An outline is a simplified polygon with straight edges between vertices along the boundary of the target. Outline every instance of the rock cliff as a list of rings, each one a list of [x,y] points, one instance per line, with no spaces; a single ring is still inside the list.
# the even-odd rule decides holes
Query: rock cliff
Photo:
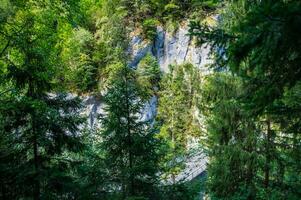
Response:
[[[188,27],[186,23],[185,25],[180,26],[178,30],[172,33],[165,30],[161,27],[157,27],[157,32],[154,42],[148,42],[138,35],[133,35],[130,41],[129,52],[131,56],[131,60],[129,62],[129,67],[137,68],[140,61],[148,54],[153,55],[158,61],[161,71],[165,73],[169,71],[169,65],[178,64],[190,63],[199,68],[203,74],[209,73],[208,69],[206,65],[210,64],[211,60],[209,56],[209,48],[205,45],[199,47],[195,45],[194,41],[188,34]],[[201,174],[206,168],[207,162],[207,158],[201,151],[197,150],[198,153],[189,156],[185,162],[186,164],[186,168],[182,170],[176,178],[176,181],[189,181]],[[88,117],[88,123],[91,128],[97,124],[97,117],[103,113],[101,99],[92,96],[84,98],[84,103],[86,107],[85,113]],[[158,99],[154,95],[146,104],[142,112],[142,120],[152,120],[156,115],[157,103]],[[167,180],[167,185],[171,180]]]
[[[140,61],[145,55],[149,53],[156,57],[160,66],[161,70],[164,72],[168,72],[168,66],[173,64],[177,64],[190,63],[200,68],[202,72],[207,73],[208,71],[206,67],[211,61],[209,55],[209,48],[207,45],[203,45],[200,47],[196,46],[194,41],[188,34],[188,28],[187,24],[180,26],[178,30],[174,32],[169,32],[165,30],[161,27],[157,27],[157,34],[153,42],[147,42],[142,40],[140,36],[133,36],[130,43],[130,50],[132,57],[130,64],[129,62],[130,67],[136,67]]]

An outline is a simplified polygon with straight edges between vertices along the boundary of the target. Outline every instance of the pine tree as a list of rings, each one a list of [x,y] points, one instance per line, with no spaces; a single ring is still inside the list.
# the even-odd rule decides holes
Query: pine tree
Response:
[[[157,60],[152,55],[148,54],[139,62],[137,69],[137,80],[139,84],[143,87],[147,96],[157,95],[158,89],[159,91],[159,86],[162,74]]]
[[[10,89],[5,91],[1,99],[0,110],[2,122],[1,127],[1,141],[5,141],[8,149],[1,145],[1,161],[6,161],[3,168],[3,173],[11,176],[1,176],[2,188],[1,197],[9,199],[31,198],[38,199],[62,198],[68,196],[72,182],[71,176],[67,172],[71,162],[62,156],[65,150],[78,151],[81,147],[79,140],[78,127],[83,121],[79,114],[80,100],[76,98],[71,98],[62,93],[54,94],[55,90],[54,78],[59,64],[59,49],[55,48],[58,41],[57,34],[57,25],[58,15],[48,3],[38,2],[15,3],[10,17],[1,22],[3,34],[1,39],[8,44],[1,53],[1,67],[4,72],[1,82],[1,87]]]
[[[239,78],[223,73],[218,73],[207,76],[202,87],[201,99],[199,107],[204,118],[204,122],[206,127],[206,139],[202,141],[207,151],[209,157],[208,176],[208,193],[213,197],[219,199],[233,199],[237,198],[242,199],[254,199],[256,195],[256,181],[255,176],[258,169],[259,157],[257,150],[260,146],[257,141],[257,136],[260,135],[260,129],[257,127],[256,120],[251,118],[243,108],[239,101],[239,97],[242,93],[242,83]]]
[[[144,103],[141,99],[142,91],[138,86],[134,71],[121,63],[116,63],[111,69],[111,81],[107,93],[104,98],[106,106],[105,111],[106,114],[102,120],[102,129],[101,133],[103,140],[103,146],[105,153],[107,166],[111,176],[111,182],[115,189],[121,187],[122,193],[122,198],[137,196],[150,197],[153,192],[157,180],[156,176],[157,172],[157,143],[150,125],[146,122],[140,120],[142,107]]]
[[[187,150],[188,140],[192,137],[197,137],[200,132],[198,121],[196,114],[196,106],[200,90],[199,86],[200,76],[200,71],[190,64],[183,64],[185,65],[173,66],[170,67],[170,72],[164,76],[160,85],[161,90],[159,93],[158,118],[158,122],[160,125],[160,132],[158,136],[167,143],[167,152],[165,165],[168,175],[171,175],[172,181],[175,184],[175,177],[179,172],[183,166],[183,159],[187,154]],[[182,160],[181,163],[177,161]]]
[[[256,198],[269,199],[276,199],[287,198],[296,199],[300,198],[300,190],[296,189],[297,183],[300,178],[300,170],[296,170],[293,176],[291,171],[299,166],[300,158],[293,156],[301,150],[295,146],[301,146],[295,142],[299,135],[299,117],[293,114],[299,106],[297,102],[300,80],[300,40],[300,14],[301,2],[296,0],[288,1],[283,0],[277,1],[270,0],[266,1],[241,1],[227,2],[221,16],[221,23],[216,27],[208,27],[195,23],[191,23],[191,33],[196,36],[200,41],[210,43],[213,48],[216,59],[216,65],[228,70],[241,78],[243,83],[243,92],[239,97],[241,101],[241,107],[251,118],[256,119],[256,124],[261,130],[257,136],[259,152],[258,158],[260,164],[256,172],[258,191]]]

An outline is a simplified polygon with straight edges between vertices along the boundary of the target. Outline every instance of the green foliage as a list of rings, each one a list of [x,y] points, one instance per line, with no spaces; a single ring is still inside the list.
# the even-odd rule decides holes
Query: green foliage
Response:
[[[248,113],[249,119],[253,119],[259,132],[255,135],[259,151],[257,153],[257,167],[254,172],[256,176],[251,190],[244,184],[239,185],[239,180],[234,180],[231,184],[225,185],[226,190],[236,187],[238,192],[229,196],[230,199],[247,198],[250,193],[253,199],[284,199],[288,198],[295,199],[300,198],[300,190],[296,188],[300,179],[300,171],[294,169],[300,168],[300,158],[294,156],[300,152],[300,131],[299,116],[294,114],[298,107],[300,76],[298,68],[300,64],[300,45],[297,45],[301,39],[299,27],[301,22],[299,15],[301,6],[300,1],[284,1],[233,1],[226,4],[221,16],[221,23],[216,27],[209,27],[195,23],[191,23],[191,33],[203,42],[211,43],[216,60],[216,67],[227,69],[236,76],[242,79],[242,93],[234,99],[239,99],[237,106],[244,113]],[[227,168],[209,174],[209,180],[220,176]],[[228,154],[243,158],[247,156],[237,154],[243,147],[235,150],[235,146],[228,149],[235,152]],[[221,193],[217,198],[223,198],[226,193]],[[210,166],[219,167],[218,163],[214,163]],[[212,193],[221,192],[219,187]],[[230,113],[225,109],[219,112]],[[239,126],[233,130],[240,130]],[[230,125],[235,123],[231,121]]]
[[[222,1],[218,0],[202,0],[204,1],[196,0],[191,1],[194,3],[191,3],[195,6],[200,6],[204,9],[207,10],[214,10],[218,7],[220,2]]]
[[[195,115],[196,105],[198,98],[200,76],[200,72],[190,64],[184,64],[186,65],[172,66],[170,68],[170,72],[164,76],[160,85],[158,112],[158,123],[160,123],[160,132],[157,137],[166,142],[167,146],[164,164],[167,175],[171,175],[173,177],[180,171],[183,166],[183,163],[177,161],[185,155],[187,142],[190,136],[198,136],[200,131],[197,119]]]
[[[164,12],[167,13],[167,18],[169,18],[173,19],[173,18],[177,19],[179,17],[180,13],[180,7],[172,3],[170,3],[164,6]]]
[[[148,198],[140,197],[128,197],[130,198],[126,198],[126,200],[148,200]]]
[[[150,20],[154,20],[159,22],[163,24],[163,25],[177,23],[181,20],[186,18],[190,16],[194,13],[202,13],[213,12],[216,8],[218,4],[219,0],[158,0],[148,0],[144,1],[138,0],[122,0],[120,3],[121,6],[125,8],[127,12],[126,16],[128,19],[129,23],[136,27],[139,27],[147,21]],[[150,35],[144,32],[148,39],[153,39],[153,37],[147,37]],[[143,25],[142,28],[144,27],[146,25]],[[151,32],[150,36],[153,34]]]
[[[138,76],[137,80],[141,87],[143,87],[148,97],[152,95],[156,94],[159,89],[159,85],[161,78],[162,74],[157,60],[152,55],[148,54],[139,62],[137,69],[137,76]]]
[[[214,48],[224,48],[223,52],[216,55],[220,64],[228,67],[234,72],[248,79],[251,84],[248,88],[250,90],[248,98],[253,100],[256,105],[256,112],[263,112],[265,107],[271,105],[275,99],[280,98],[285,87],[290,87],[296,84],[300,75],[296,67],[299,63],[297,54],[300,50],[300,46],[296,45],[300,39],[297,29],[298,29],[300,21],[298,17],[298,12],[300,5],[300,1],[278,1],[275,5],[273,1],[267,1],[259,3],[239,1],[235,3],[230,3],[225,9],[223,17],[225,18],[219,28],[215,28],[211,32],[208,28],[192,23],[191,33],[197,36],[204,41],[211,41]],[[269,84],[270,80],[278,80]]]
[[[199,198],[200,187],[200,183],[198,179],[195,182],[181,183],[171,185],[162,187],[161,195],[160,199],[169,200],[179,200],[177,199],[186,200],[194,200]]]
[[[141,111],[147,98],[158,93],[161,74],[157,61],[149,55],[139,64],[137,72],[127,68],[124,64],[128,61],[127,22],[132,5],[137,8],[140,2],[112,1],[99,1],[89,0],[60,2],[56,1],[47,2],[41,1],[7,1],[1,2],[0,31],[0,91],[1,95],[0,102],[0,163],[1,199],[76,199],[118,199],[128,197],[132,199],[159,199],[158,187],[159,157],[158,153],[160,149],[158,139],[154,137],[155,129],[149,122],[140,121]],[[81,105],[80,100],[64,93],[65,91],[80,93],[95,93],[99,91],[108,91],[104,99],[107,111],[102,119],[103,126],[101,130],[91,131],[82,126],[84,120],[80,113]],[[156,3],[151,1],[142,6],[138,13],[143,13],[143,27],[148,38],[153,40],[158,22],[155,17],[145,21],[145,16],[154,15],[152,6]]]
[[[124,61],[127,59],[126,50],[128,46],[126,35],[126,28],[124,25],[124,18],[126,14],[126,10],[122,8],[119,1],[114,1],[110,2],[106,1],[95,2],[87,1],[82,1],[81,4],[82,9],[87,9],[82,11],[79,16],[84,18],[78,21],[77,27],[64,26],[60,32],[60,35],[63,42],[61,45],[62,49],[61,56],[63,60],[64,67],[58,81],[64,81],[70,91],[71,90],[80,93],[89,93],[104,89],[106,85],[105,79],[107,78],[107,67],[116,61]]]
[[[74,175],[74,183],[76,184],[77,188],[71,192],[79,199],[85,200],[86,199],[114,199],[110,193],[111,188],[110,181],[110,175],[107,169],[106,169],[104,153],[103,149],[101,147],[101,138],[98,132],[98,128],[92,129],[86,127],[81,130],[82,136],[82,143],[85,145],[80,154],[76,153],[72,153],[68,154],[68,157],[77,161],[72,172]]]
[[[208,180],[207,184],[210,195],[219,199],[235,198],[233,196],[238,195],[242,199],[254,198],[255,190],[254,176],[258,166],[257,144],[257,140],[256,136],[259,134],[256,128],[255,122],[244,110],[238,99],[243,91],[241,87],[242,83],[240,79],[236,77],[222,73],[217,73],[208,77],[203,85],[202,96],[202,100],[200,104],[200,109],[204,115],[207,132],[207,139],[203,141],[207,149],[208,155],[210,158],[210,164],[208,167]],[[245,197],[243,198],[242,193]]]
[[[7,174],[1,177],[2,188],[1,193],[1,199],[14,199],[31,198],[35,199],[46,198],[60,198],[64,196],[68,197],[68,193],[74,189],[71,172],[72,162],[64,157],[64,152],[79,152],[82,147],[80,136],[76,134],[79,126],[84,120],[79,114],[81,104],[79,98],[71,98],[62,93],[52,94],[57,87],[54,80],[60,64],[58,42],[58,24],[64,24],[66,19],[60,15],[60,9],[67,9],[56,0],[51,4],[39,1],[33,2],[10,2],[6,5],[11,5],[9,15],[1,20],[1,44],[5,45],[2,49],[0,57],[3,73],[0,89],[10,87],[0,99],[1,120],[1,141],[6,141],[1,148],[2,174]],[[55,10],[52,6],[58,6]]]
[[[95,49],[95,40],[91,32],[83,28],[77,28],[73,30],[70,27],[65,30],[67,35],[62,36],[65,41],[61,55],[67,69],[62,71],[60,79],[64,81],[68,84],[70,89],[80,92],[90,92],[97,88],[98,80],[98,65],[97,60],[93,58]],[[100,49],[98,53],[99,54],[103,53]]]
[[[188,141],[192,138],[200,139],[209,157],[207,187],[206,193],[212,199],[301,199],[301,143],[300,129],[301,91],[300,69],[301,35],[301,3],[297,0],[262,1],[178,0],[108,0],[24,1],[2,0],[0,6],[0,199],[117,199],[140,200],[153,199],[190,200],[198,198],[200,187],[198,183],[176,183],[175,178],[185,165],[183,161],[188,152]],[[162,75],[156,59],[148,54],[139,64],[136,71],[125,66],[129,62],[128,47],[128,38],[133,28],[141,28],[146,39],[154,41],[157,25],[178,27],[181,20],[193,16],[205,23],[192,22],[190,32],[199,42],[211,45],[215,60],[215,69],[224,70],[201,78],[200,70],[189,64],[170,67],[170,72]],[[83,126],[84,120],[81,113],[81,101],[66,92],[75,92],[79,94],[97,94],[104,103],[104,111],[100,119],[101,126],[92,130]],[[147,100],[153,96],[158,98],[158,113],[155,121],[147,122],[141,120],[142,111]],[[219,19],[216,23],[211,23],[206,17],[215,13],[220,8]],[[159,176],[173,181],[172,185],[160,185]]]
[[[151,40],[151,41],[155,39],[156,34],[156,30],[158,23],[158,21],[154,19],[147,19],[143,21],[142,26],[143,32],[145,36],[143,36],[147,39]]]
[[[139,98],[143,92],[137,83],[135,72],[131,69],[119,62],[111,68],[111,77],[108,91],[104,98],[106,105],[105,109],[106,113],[101,122],[102,126],[101,135],[103,139],[102,145],[105,153],[107,168],[111,175],[111,184],[115,185],[115,192],[118,192],[117,188],[121,187],[123,196],[126,197],[140,196],[149,197],[153,195],[157,179],[157,175],[158,169],[157,164],[158,160],[157,149],[158,142],[154,137],[152,129],[148,122],[141,121],[140,114],[144,102]]]

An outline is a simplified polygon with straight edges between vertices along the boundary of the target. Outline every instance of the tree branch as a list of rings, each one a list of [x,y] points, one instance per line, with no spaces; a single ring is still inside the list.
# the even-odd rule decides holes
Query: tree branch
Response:
[[[4,48],[1,50],[0,57],[2,57],[2,56],[5,52],[7,48],[8,48],[10,44],[10,40],[8,40],[8,41]]]

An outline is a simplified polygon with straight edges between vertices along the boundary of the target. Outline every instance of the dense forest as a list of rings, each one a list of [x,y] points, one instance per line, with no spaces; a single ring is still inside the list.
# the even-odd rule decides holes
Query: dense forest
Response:
[[[301,200],[301,0],[0,0],[0,199],[7,200],[47,199],[102,200],[264,200]],[[168,69],[163,70],[158,58],[152,49],[134,65],[130,64],[133,58],[131,47],[133,38],[139,38],[141,45],[156,43],[159,28],[175,35],[187,23],[187,36],[196,48],[205,46],[211,50],[207,54],[211,61],[202,69],[187,61],[169,64]],[[101,103],[102,111],[96,116],[94,125],[89,124],[84,101],[85,97],[93,97]],[[149,118],[143,116],[151,98],[155,103],[155,114]],[[188,160],[207,164],[200,171]],[[186,170],[197,173],[189,179],[185,174]]]

